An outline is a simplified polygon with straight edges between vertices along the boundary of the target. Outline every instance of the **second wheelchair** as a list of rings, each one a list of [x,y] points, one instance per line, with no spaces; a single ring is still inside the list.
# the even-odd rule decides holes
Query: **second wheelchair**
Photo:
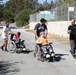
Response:
[[[11,34],[9,43],[8,44],[8,50],[11,51],[15,52],[26,51],[26,47],[24,41],[25,43],[25,40],[17,39],[19,40],[15,40],[12,38],[16,35],[15,34]],[[19,32],[18,32],[19,34],[21,33]]]

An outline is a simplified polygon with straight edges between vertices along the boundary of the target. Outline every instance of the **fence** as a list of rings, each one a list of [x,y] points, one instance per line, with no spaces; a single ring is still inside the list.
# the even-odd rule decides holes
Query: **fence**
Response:
[[[73,18],[75,18],[76,20],[76,2],[71,3],[69,4],[70,3],[66,4],[62,4],[61,6],[57,6],[55,12],[56,17],[55,18],[56,20],[60,20],[64,21],[71,20]],[[69,9],[68,11],[69,7],[73,7],[74,9],[74,11],[69,11]]]
[[[46,14],[40,14],[39,16],[39,13],[37,13],[30,15],[30,22],[39,21],[41,19],[39,18],[43,18],[50,20],[48,21],[53,21],[51,20],[56,21],[67,21],[72,19],[72,18],[76,19],[76,2],[71,2],[73,3],[68,4],[70,3],[66,4],[63,3],[61,6],[56,5],[56,8],[52,10],[50,10],[50,14],[51,13],[48,17],[47,15],[47,19],[46,16]],[[70,7],[74,7],[74,11],[68,11],[69,6]],[[49,18],[50,19],[48,19],[48,18]]]

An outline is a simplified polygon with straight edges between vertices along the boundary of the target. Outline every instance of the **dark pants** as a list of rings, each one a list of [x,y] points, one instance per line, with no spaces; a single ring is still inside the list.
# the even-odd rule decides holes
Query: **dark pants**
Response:
[[[50,51],[51,49],[52,48],[48,45],[44,45],[46,46],[42,46],[41,48],[44,52],[48,50]]]
[[[71,50],[74,54],[75,53],[76,47],[76,40],[70,40],[70,44]]]
[[[23,48],[26,48],[24,42],[24,40],[20,40],[18,41],[20,42],[16,43],[17,47],[21,47],[20,46]]]

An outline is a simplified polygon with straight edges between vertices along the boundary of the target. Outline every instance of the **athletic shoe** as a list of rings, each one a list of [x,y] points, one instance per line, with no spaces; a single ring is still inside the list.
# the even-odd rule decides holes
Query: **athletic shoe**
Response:
[[[3,46],[1,48],[4,52]]]
[[[5,51],[8,52],[7,48],[5,48]]]

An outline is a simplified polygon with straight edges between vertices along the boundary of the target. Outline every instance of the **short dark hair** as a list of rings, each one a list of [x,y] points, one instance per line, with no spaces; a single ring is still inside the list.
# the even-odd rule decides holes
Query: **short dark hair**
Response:
[[[19,32],[16,33],[20,36],[22,34]]]
[[[47,20],[46,21],[43,17],[42,19],[41,17],[40,22],[46,22]]]

